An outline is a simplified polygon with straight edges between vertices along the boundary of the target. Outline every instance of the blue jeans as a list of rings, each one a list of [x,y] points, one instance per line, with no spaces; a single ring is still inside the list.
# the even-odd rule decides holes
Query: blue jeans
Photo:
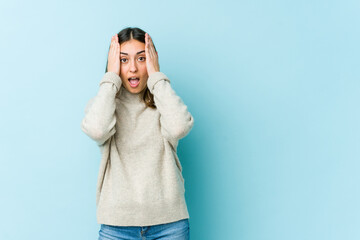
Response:
[[[154,239],[165,240],[190,240],[190,234],[189,219],[187,218],[181,220],[169,223],[140,227],[142,226],[116,226],[101,224],[101,228],[99,232],[99,236],[98,240],[150,240]]]

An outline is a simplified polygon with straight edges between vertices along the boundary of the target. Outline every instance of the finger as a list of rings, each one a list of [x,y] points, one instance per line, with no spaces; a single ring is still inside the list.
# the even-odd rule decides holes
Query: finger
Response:
[[[149,34],[148,35],[147,40],[149,49],[151,49],[151,38]]]
[[[149,41],[150,45],[153,45],[152,39],[150,35],[149,37]]]
[[[145,41],[145,52],[148,57],[149,57],[149,44],[148,39],[148,35],[146,32]]]
[[[110,48],[112,49],[114,44],[114,37],[111,38]]]
[[[110,47],[108,55],[111,56],[113,52],[113,42],[112,44],[111,42]]]
[[[120,44],[119,43],[118,35],[116,33],[115,40],[116,47],[119,47]]]
[[[119,46],[117,45],[119,45],[116,41],[115,39],[115,42],[114,49],[117,54],[118,48]]]
[[[117,49],[116,47],[117,51],[117,55],[119,59],[120,57],[120,45],[121,44],[117,43]]]
[[[111,48],[110,51],[112,55],[114,52],[114,44],[115,44],[113,40],[111,44]]]
[[[155,56],[155,51],[152,43],[151,38],[149,34],[147,34],[147,47],[150,58],[151,59],[153,59],[156,55]]]
[[[150,48],[152,52],[152,53],[155,57],[156,54],[156,51],[154,47],[153,42],[150,36],[149,35],[150,43]]]
[[[146,46],[149,54],[152,54],[151,47],[150,37],[149,34],[147,34],[146,39],[147,46],[146,44]]]
[[[155,57],[156,53],[155,55],[155,51],[153,45],[149,44],[149,48],[151,56],[154,57]]]
[[[116,49],[117,40],[116,39],[116,35],[114,35],[112,39],[113,47],[114,53]]]

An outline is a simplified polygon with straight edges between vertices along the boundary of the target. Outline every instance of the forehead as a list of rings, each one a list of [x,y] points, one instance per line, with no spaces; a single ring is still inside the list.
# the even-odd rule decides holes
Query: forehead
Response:
[[[129,55],[135,55],[139,52],[145,50],[145,44],[137,40],[133,39],[130,40],[125,42],[120,45],[120,52],[122,53],[126,53]]]

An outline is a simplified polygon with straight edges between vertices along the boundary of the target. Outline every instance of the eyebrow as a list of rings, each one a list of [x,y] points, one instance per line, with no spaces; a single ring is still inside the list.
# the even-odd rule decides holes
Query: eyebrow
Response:
[[[135,54],[137,55],[141,53],[145,52],[145,50],[143,50],[138,52]],[[120,52],[121,54],[128,55],[128,53]]]

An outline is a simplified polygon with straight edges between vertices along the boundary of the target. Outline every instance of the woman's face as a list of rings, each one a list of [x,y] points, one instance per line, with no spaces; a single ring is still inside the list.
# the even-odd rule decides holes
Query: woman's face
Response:
[[[120,45],[120,75],[122,83],[127,90],[132,93],[139,93],[145,90],[147,86],[147,82],[148,76],[146,64],[145,44],[135,39],[130,40],[125,42]],[[136,77],[140,81],[132,81],[128,80],[132,77]]]

